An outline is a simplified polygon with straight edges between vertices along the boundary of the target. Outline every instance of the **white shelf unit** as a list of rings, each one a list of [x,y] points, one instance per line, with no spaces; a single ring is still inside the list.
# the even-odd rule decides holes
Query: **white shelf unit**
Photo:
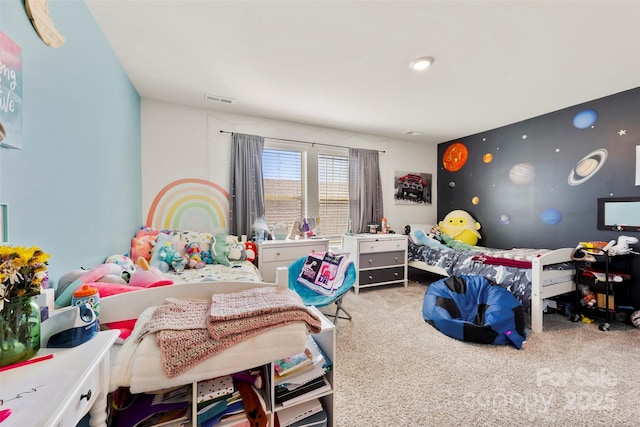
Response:
[[[315,340],[325,354],[331,359],[332,365],[331,369],[326,375],[327,380],[331,385],[331,391],[326,392],[321,395],[314,395],[307,400],[319,398],[327,417],[327,423],[328,427],[333,427],[335,424],[334,410],[335,404],[335,399],[334,392],[335,388],[334,381],[334,373],[336,366],[336,347],[335,326],[313,306],[308,308],[321,318],[322,330],[317,334],[312,335]],[[255,367],[255,369],[261,369],[265,376],[265,385],[263,388],[267,395],[263,397],[266,404],[266,412],[269,419],[269,426],[276,426],[275,419],[276,415],[279,410],[283,409],[283,405],[279,404],[275,404],[275,387],[274,383],[275,373],[273,363],[260,367]],[[191,423],[193,427],[197,427],[197,405],[192,404]],[[193,383],[191,387],[192,389],[192,402],[197,402],[197,383]]]
[[[358,234],[356,235],[343,235],[342,240],[342,249],[348,253],[355,266],[357,274],[354,290],[355,294],[359,293],[360,288],[364,288],[396,283],[402,283],[407,287],[407,253],[408,241],[407,236],[396,234]]]
[[[329,240],[322,238],[308,238],[310,239],[290,240],[268,240],[258,242],[258,268],[261,274],[263,282],[275,282],[276,270],[279,267],[287,267],[298,259],[313,252],[328,252]]]

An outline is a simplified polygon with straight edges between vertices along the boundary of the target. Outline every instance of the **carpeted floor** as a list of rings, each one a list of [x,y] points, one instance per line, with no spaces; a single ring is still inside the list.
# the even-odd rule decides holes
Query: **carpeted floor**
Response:
[[[337,327],[337,362],[335,366],[336,425],[340,427],[373,426],[640,426],[640,330],[620,323],[613,324],[609,332],[600,331],[597,324],[572,323],[566,317],[555,314],[544,315],[544,333],[533,334],[528,330],[528,339],[521,351],[512,347],[465,343],[445,336],[424,321],[421,312],[427,279],[419,277],[422,282],[411,281],[407,288],[394,285],[363,290],[357,296],[352,292],[345,297],[344,305],[353,317],[353,321],[339,320]]]

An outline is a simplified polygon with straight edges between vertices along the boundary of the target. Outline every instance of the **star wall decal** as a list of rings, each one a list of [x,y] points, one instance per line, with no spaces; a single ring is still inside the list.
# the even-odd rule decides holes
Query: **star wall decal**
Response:
[[[525,133],[523,136],[522,134],[522,139],[525,140],[527,139],[527,135]]]
[[[618,135],[621,136],[626,135],[626,130],[624,129],[620,129],[622,130],[618,131]]]

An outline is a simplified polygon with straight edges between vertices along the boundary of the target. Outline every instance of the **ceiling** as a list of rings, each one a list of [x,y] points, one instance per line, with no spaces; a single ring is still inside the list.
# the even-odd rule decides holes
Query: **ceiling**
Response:
[[[481,132],[640,86],[640,1],[542,1],[538,0],[484,1],[295,1],[85,0],[140,96],[194,107],[278,119],[434,144]],[[422,55],[434,56],[435,64],[420,74],[409,70],[410,60]],[[232,99],[233,104],[205,101],[204,93]],[[405,135],[407,130],[421,133],[415,136]]]

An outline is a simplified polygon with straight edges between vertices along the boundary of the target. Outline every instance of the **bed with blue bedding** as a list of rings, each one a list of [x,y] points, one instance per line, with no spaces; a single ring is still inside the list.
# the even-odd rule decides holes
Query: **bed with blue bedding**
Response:
[[[542,316],[544,307],[543,299],[575,291],[575,266],[571,256],[573,248],[547,249],[516,248],[508,249],[501,249],[478,247],[463,249],[434,244],[420,244],[410,237],[408,248],[408,266],[442,276],[481,276],[511,292],[522,303],[524,311],[531,314],[531,328],[533,332],[541,332],[543,321]],[[418,226],[412,224],[407,231],[414,232],[418,229],[431,230],[431,225]]]

